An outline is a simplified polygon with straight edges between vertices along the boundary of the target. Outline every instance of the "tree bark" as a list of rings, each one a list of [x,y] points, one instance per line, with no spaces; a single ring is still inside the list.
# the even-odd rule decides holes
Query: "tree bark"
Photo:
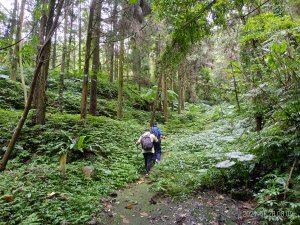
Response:
[[[57,27],[58,21],[64,0],[61,0],[58,4],[56,11],[57,11],[55,19],[53,24],[48,34],[43,46],[41,48],[38,55],[38,62],[36,68],[34,72],[29,94],[27,102],[25,108],[21,117],[15,129],[11,139],[10,140],[6,151],[0,163],[0,171],[3,171],[6,167],[6,165],[12,152],[18,137],[20,134],[22,128],[27,118],[31,105],[33,98],[35,86],[43,64],[44,64],[47,54],[46,50],[50,43],[51,38],[56,27]]]
[[[57,32],[55,32],[54,37],[53,51],[52,56],[52,69],[55,69],[56,65],[56,61],[57,53],[56,51],[57,47]]]
[[[237,84],[234,73],[233,66],[231,63],[232,74],[233,72],[232,76],[233,74],[234,89],[236,102],[238,107],[238,112],[239,112],[241,111],[240,106],[238,94]]]
[[[68,19],[68,14],[66,9],[64,12],[64,38],[62,56],[61,66],[60,77],[59,94],[59,108],[60,112],[63,112],[63,100],[64,84],[65,70],[65,66],[67,50],[67,37]]]
[[[50,61],[51,45],[51,38],[49,42],[49,43],[45,48],[45,55],[46,53],[45,61],[42,67],[39,81],[37,107],[36,123],[39,124],[45,124],[46,110],[46,88]],[[48,36],[53,24],[54,13],[55,11],[56,0],[50,0],[49,5],[49,11],[47,20],[46,31],[46,36]]]
[[[122,25],[121,32],[120,50],[119,63],[119,68],[118,85],[118,103],[117,118],[120,119],[122,118],[123,114],[123,76],[124,70],[123,72],[124,54],[124,29]],[[123,18],[122,19],[123,21]]]
[[[78,27],[79,25],[78,33],[78,37],[79,41],[78,46],[78,67],[80,71],[81,69],[81,45],[82,31],[81,16],[81,3],[79,0],[79,9],[78,24],[79,24]]]
[[[118,50],[118,46],[119,45],[115,44],[114,55],[114,69],[115,67],[114,72],[114,80],[118,80],[119,72],[119,68],[118,70],[119,66],[119,56],[118,52],[119,48]]]
[[[114,78],[114,50],[115,52],[114,47],[115,49],[114,41],[111,41],[110,48],[110,82],[113,82]],[[117,1],[114,1],[114,3],[112,15],[112,34],[115,34],[116,32],[116,26],[117,20],[116,22],[117,10]]]
[[[185,69],[185,65],[182,67],[184,68],[182,72],[183,72],[181,76],[181,105],[180,103],[181,110],[185,110],[185,75],[186,71]]]
[[[164,123],[167,124],[168,122],[168,102],[167,87],[167,76],[166,71],[163,76],[163,80],[162,85],[164,100],[163,103],[164,119]]]
[[[66,58],[66,62],[65,64],[66,70],[65,77],[70,77],[70,69],[71,59],[71,55],[72,39],[73,39],[72,35],[73,31],[74,13],[74,4],[71,0],[70,2],[72,6],[71,9],[68,14],[70,19],[70,26],[68,42]],[[68,5],[69,7],[71,6],[69,5]]]
[[[162,75],[161,68],[157,68],[160,67],[160,62],[157,63],[156,73],[158,74],[157,87],[156,97],[154,103],[153,102],[152,113],[150,123],[150,127],[152,127],[154,120],[155,122],[156,115],[156,111],[157,105],[159,101],[161,91]]]
[[[16,41],[17,41],[17,38],[14,39],[13,37],[14,37],[17,21],[18,2],[18,1],[19,0],[15,0],[14,5],[12,17],[11,22],[10,34],[10,38],[9,38],[11,42]],[[10,60],[11,67],[10,76],[11,80],[16,80],[17,61],[18,60],[14,58],[17,57],[14,55],[13,50],[15,48],[11,47],[8,52],[8,56]]]
[[[174,91],[174,72],[172,69],[171,74],[171,90]],[[174,110],[174,102],[172,99],[171,105],[172,113]]]
[[[47,18],[46,13],[44,8],[42,8],[42,13],[40,21],[39,36],[38,52],[40,52],[41,49],[45,40],[44,41],[45,35],[46,29],[45,29],[47,21]],[[35,87],[33,101],[33,108],[35,108],[36,109],[38,105],[39,92],[39,88],[40,84],[39,84],[41,77],[40,79],[40,75],[37,81],[37,85]],[[33,116],[32,121],[34,125],[36,122],[36,112]],[[39,60],[39,56],[37,56],[36,63],[36,67],[38,64]],[[42,5],[46,4],[46,0],[42,0],[41,3]]]
[[[182,92],[181,88],[182,90],[181,83],[181,71],[178,70],[177,72],[178,80],[178,104],[177,106],[178,110],[178,114],[181,114],[181,106],[182,96]]]
[[[89,74],[88,76],[89,68],[90,52],[92,35],[93,23],[94,12],[96,1],[97,0],[92,0],[90,8],[90,12],[88,24],[88,30],[86,42],[85,65],[84,63],[84,74],[82,88],[81,104],[80,113],[81,111],[80,116],[81,120],[85,119],[86,117],[87,100],[88,90],[88,86]]]
[[[99,46],[100,42],[100,35],[101,29],[100,31],[101,21],[102,0],[98,0],[96,4],[95,11],[96,9],[95,22],[95,26],[94,33],[95,33],[93,41],[93,48],[94,46],[93,55],[92,70],[93,74],[91,80],[90,104],[90,111],[89,109],[90,114],[95,116],[96,115],[97,105],[97,76],[100,70],[100,60],[99,56],[100,48]]]
[[[18,62],[14,62],[16,71],[14,72],[17,72],[17,64],[19,64],[20,74],[22,85],[24,97],[24,102],[26,106],[27,96],[27,92],[26,87],[23,70],[22,54],[21,52],[22,44],[20,41],[19,43],[15,45],[14,52],[14,60],[18,60]],[[17,25],[16,37],[16,41],[21,40],[22,36],[22,31],[24,16],[26,0],[22,0],[21,2],[20,11],[19,17]]]

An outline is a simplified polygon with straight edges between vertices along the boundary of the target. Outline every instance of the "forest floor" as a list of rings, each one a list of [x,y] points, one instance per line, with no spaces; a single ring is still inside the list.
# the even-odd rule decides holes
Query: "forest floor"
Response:
[[[218,193],[214,191],[209,191],[199,192],[186,200],[176,200],[162,196],[158,193],[151,191],[151,181],[142,176],[136,183],[129,184],[127,188],[119,190],[110,194],[110,197],[101,200],[101,207],[103,208],[102,217],[100,221],[95,218],[87,224],[113,224],[111,225],[124,224],[144,225],[149,224],[165,224],[163,225],[173,224],[200,225],[213,224],[259,224],[258,218],[254,216],[254,211],[255,203],[248,201],[238,201],[233,199],[228,195]]]
[[[199,142],[202,145],[196,149],[202,149],[200,154],[213,153],[222,154],[229,151],[226,145],[230,145],[230,149],[236,149],[233,140],[237,140],[244,131],[243,129],[233,129],[235,133],[231,129],[233,126],[224,120],[218,120],[215,122],[206,124],[204,129],[184,134],[170,134],[168,138],[168,147],[163,145],[164,154],[160,165],[153,166],[149,179],[142,176],[134,183],[128,184],[127,187],[111,193],[109,197],[101,199],[99,207],[103,210],[99,220],[96,216],[88,224],[129,224],[138,225],[157,224],[161,225],[176,224],[186,225],[231,224],[259,224],[259,220],[255,212],[256,203],[250,200],[246,201],[236,200],[230,195],[219,192],[212,189],[196,190],[182,198],[172,198],[164,195],[153,187],[160,182],[165,182],[171,179],[182,179],[181,183],[184,183],[184,177],[177,175],[177,173],[186,174],[183,176],[189,176],[179,165],[185,168],[191,168],[192,171],[199,171],[199,166],[193,167],[186,166],[188,162],[189,152],[194,147],[187,144]],[[194,163],[198,165],[208,165],[208,169],[213,167],[221,159],[208,157]],[[169,186],[169,188],[180,188],[180,181],[178,180],[175,186]],[[175,168],[171,178],[168,170],[173,167]],[[179,158],[179,162],[175,163],[171,161]],[[180,192],[183,192],[186,187],[182,187]],[[181,142],[181,146],[178,142]],[[215,153],[212,149],[215,149]]]

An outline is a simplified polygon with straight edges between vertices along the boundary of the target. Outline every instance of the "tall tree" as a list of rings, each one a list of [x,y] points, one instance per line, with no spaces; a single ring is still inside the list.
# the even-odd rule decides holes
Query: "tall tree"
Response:
[[[163,103],[164,119],[165,125],[168,121],[168,102],[167,87],[167,74],[165,70],[162,80],[163,79],[162,85],[163,93],[163,98],[164,96]]]
[[[50,62],[51,42],[51,38],[48,45],[45,48],[45,50],[46,58],[41,70],[41,74],[39,77],[37,96],[37,102],[36,119],[36,123],[39,124],[45,124],[46,110],[46,88],[48,76],[49,66]],[[53,21],[56,4],[56,0],[50,0],[49,2],[49,6],[47,20],[45,32],[45,37],[49,36],[51,29],[53,25]]]
[[[60,112],[63,112],[63,96],[64,88],[65,70],[66,59],[67,49],[67,39],[68,21],[68,13],[66,8],[65,6],[64,15],[64,35],[63,46],[61,64],[60,78],[59,93],[59,106]]]
[[[101,21],[102,0],[97,0],[97,2],[95,8],[96,11],[95,16],[95,24],[93,42],[93,53],[92,70],[93,76],[92,74],[91,83],[90,104],[90,111],[89,109],[90,114],[95,116],[96,115],[97,103],[97,76],[100,71],[101,66],[100,65],[100,60],[99,56],[100,48],[99,43],[100,45],[100,36],[101,28],[100,30],[101,22]]]
[[[81,57],[82,51],[81,46],[82,30],[82,22],[81,24],[82,16],[81,1],[79,1],[79,5],[78,22],[78,67],[80,71],[81,69],[81,63],[82,65]]]
[[[86,117],[87,99],[88,93],[88,86],[89,74],[88,76],[89,70],[89,65],[91,48],[91,44],[93,27],[93,22],[96,0],[92,0],[90,7],[90,10],[88,24],[88,29],[86,42],[85,59],[83,79],[82,90],[81,102],[80,109],[80,117],[81,119],[85,119]]]
[[[114,66],[115,48],[115,41],[113,40],[109,40],[111,41],[110,46],[110,82],[113,82],[114,76]],[[112,28],[111,32],[114,37],[114,34],[116,34],[117,15],[117,7],[118,5],[116,0],[114,0],[113,3],[113,9],[111,17],[112,17]]]
[[[17,77],[17,66],[19,63],[20,75],[24,96],[25,103],[26,105],[27,97],[27,93],[24,76],[23,69],[23,64],[21,48],[22,48],[22,42],[20,41],[22,38],[22,31],[24,16],[25,10],[25,6],[26,0],[22,0],[21,3],[20,9],[20,13],[18,17],[17,27],[16,34],[16,42],[19,42],[15,44],[14,49],[13,56],[14,54],[13,61],[13,65],[12,75],[14,78]]]
[[[14,40],[15,31],[16,31],[17,18],[18,4],[18,0],[15,0],[14,3],[13,13],[12,14],[10,26],[10,31],[9,38],[10,42],[14,42],[19,41],[15,38]],[[13,47],[10,47],[8,51],[8,55],[10,62],[11,66],[10,77],[12,80],[16,80],[17,61],[18,60],[14,58],[16,57],[13,53]]]

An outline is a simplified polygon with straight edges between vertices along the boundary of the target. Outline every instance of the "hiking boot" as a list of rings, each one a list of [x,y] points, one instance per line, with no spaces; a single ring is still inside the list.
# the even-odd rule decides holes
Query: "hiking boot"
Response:
[[[150,174],[146,173],[145,177],[149,177],[149,175]]]

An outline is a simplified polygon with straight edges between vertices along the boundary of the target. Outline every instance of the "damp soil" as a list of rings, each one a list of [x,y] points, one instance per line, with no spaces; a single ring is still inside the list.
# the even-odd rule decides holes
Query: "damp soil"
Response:
[[[124,224],[143,225],[152,224],[167,225],[171,224],[192,225],[227,224],[225,225],[237,224],[241,225],[248,224],[259,224],[259,220],[255,215],[255,203],[250,201],[238,201],[233,199],[228,195],[222,194],[212,191],[199,192],[187,199],[181,201],[162,196],[158,193],[151,191],[151,182],[148,178],[142,177],[135,183],[129,184],[126,188],[117,191],[110,194],[110,197],[101,200],[102,215],[100,220],[95,221],[91,221],[90,224],[98,224],[113,225]]]

